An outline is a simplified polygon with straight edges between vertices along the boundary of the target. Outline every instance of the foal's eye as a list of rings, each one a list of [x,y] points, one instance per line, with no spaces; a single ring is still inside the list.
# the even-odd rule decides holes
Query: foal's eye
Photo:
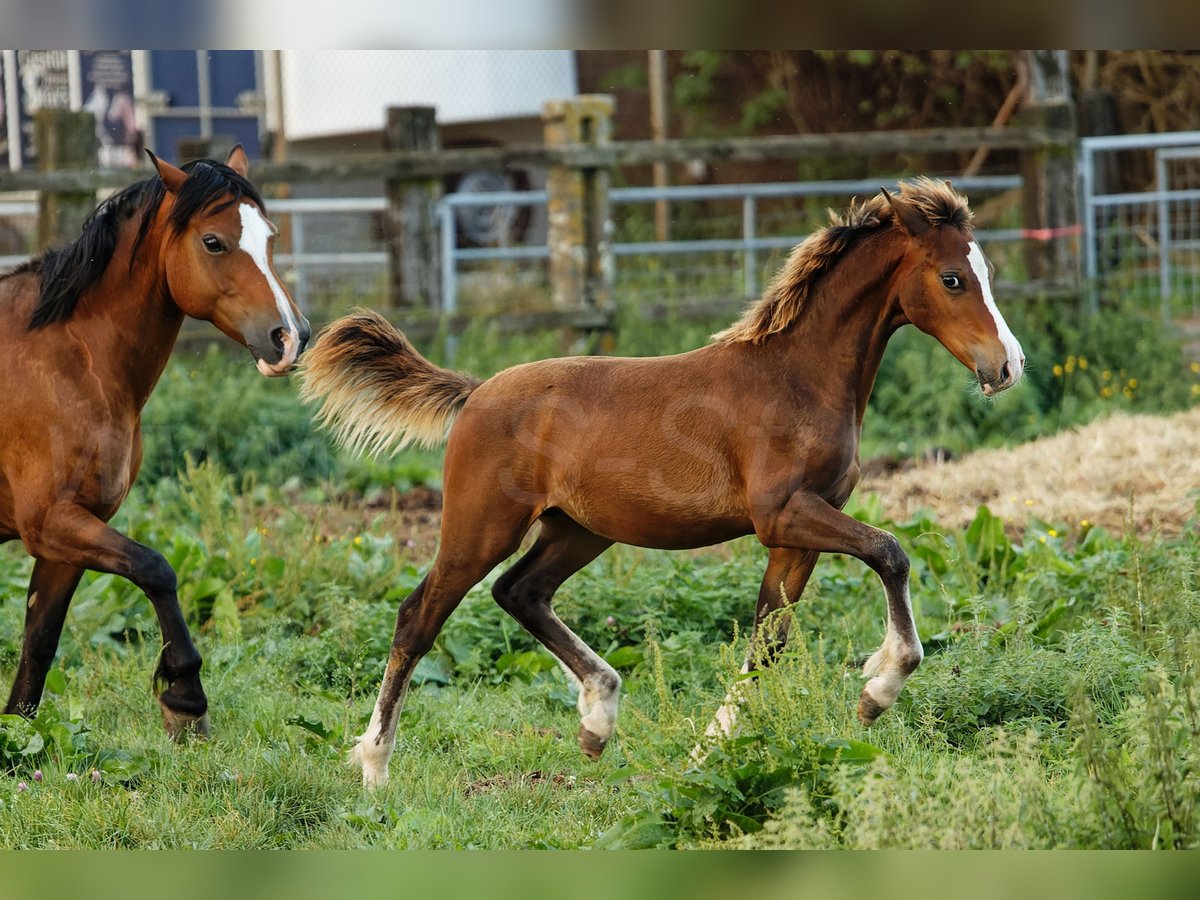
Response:
[[[208,252],[216,254],[224,251],[224,246],[220,239],[212,235],[205,235],[202,239],[203,245]]]
[[[941,278],[944,287],[950,290],[958,290],[963,287],[963,283],[959,276],[955,274],[944,274]]]

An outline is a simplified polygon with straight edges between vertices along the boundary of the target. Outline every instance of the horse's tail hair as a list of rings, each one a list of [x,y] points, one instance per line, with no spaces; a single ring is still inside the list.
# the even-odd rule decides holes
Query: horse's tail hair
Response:
[[[441,368],[420,355],[407,338],[378,313],[361,308],[331,324],[301,360],[302,385],[299,393],[304,401],[321,403],[316,419],[332,431],[337,443],[356,452],[374,454],[402,449],[412,443],[429,448],[444,442],[453,419],[481,381],[469,375]]]

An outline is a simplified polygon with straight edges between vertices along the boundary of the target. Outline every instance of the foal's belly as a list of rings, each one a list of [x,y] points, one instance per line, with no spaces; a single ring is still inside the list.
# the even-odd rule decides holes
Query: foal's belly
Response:
[[[709,546],[754,532],[748,513],[737,499],[722,492],[669,488],[652,480],[640,480],[633,483],[611,482],[604,485],[563,484],[550,493],[550,505],[560,509],[588,530],[616,542],[657,549],[688,549]]]

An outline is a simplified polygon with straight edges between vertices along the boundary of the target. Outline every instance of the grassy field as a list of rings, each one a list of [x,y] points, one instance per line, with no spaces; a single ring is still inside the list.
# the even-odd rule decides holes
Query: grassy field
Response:
[[[492,602],[486,582],[468,596],[421,667],[403,715],[388,789],[365,795],[344,753],[370,715],[398,604],[430,564],[428,536],[405,515],[390,488],[437,482],[438,456],[410,453],[377,465],[339,458],[310,428],[287,383],[267,383],[219,354],[176,359],[147,410],[147,473],[113,524],[164,553],[179,574],[181,600],[203,653],[213,726],[212,739],[175,747],[163,735],[149,685],[160,638],[149,604],[131,585],[89,574],[76,596],[43,708],[37,720],[0,719],[0,846],[13,847],[930,847],[1191,847],[1200,840],[1197,530],[1176,537],[1118,536],[1083,523],[1030,520],[1018,535],[985,509],[966,527],[945,528],[926,514],[895,523],[871,496],[852,501],[855,515],[896,532],[913,561],[912,596],[927,657],[897,704],[868,732],[852,716],[861,683],[856,666],[882,639],[885,612],[878,579],[854,560],[827,556],[793,609],[792,645],[777,665],[748,685],[742,733],[691,767],[687,756],[737,674],[766,552],[750,539],[702,553],[670,554],[617,547],[563,587],[559,613],[626,678],[617,736],[599,764],[578,753],[572,690],[549,656]],[[1138,393],[1114,399],[1060,384],[1055,406],[1043,395],[1064,377],[1031,374],[1029,396],[953,418],[940,434],[962,434],[964,444],[995,444],[1008,421],[1015,438],[1089,416],[1109,402],[1138,409]],[[16,545],[0,549],[0,680],[10,680],[18,651],[29,562]],[[894,388],[910,369],[962,389],[962,374],[906,355],[946,356],[940,348],[909,344],[884,373]],[[467,342],[462,366],[480,371],[554,349],[533,343],[507,348]],[[1157,403],[1186,405],[1190,382],[1177,357],[1163,366]],[[879,408],[872,440],[882,448],[916,401]],[[1151,393],[1156,378],[1148,361],[1139,378]],[[1103,353],[1103,334],[1085,352]]]

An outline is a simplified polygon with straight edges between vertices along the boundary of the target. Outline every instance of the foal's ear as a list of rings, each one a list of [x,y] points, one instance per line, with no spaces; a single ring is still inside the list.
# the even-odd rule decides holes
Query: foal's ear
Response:
[[[930,224],[927,218],[914,208],[902,197],[893,196],[886,188],[881,187],[881,191],[892,210],[896,220],[905,231],[912,236],[918,236],[929,230]]]
[[[171,164],[156,157],[148,148],[146,152],[156,169],[168,192],[174,193],[180,189],[187,178],[187,173]]]
[[[248,158],[240,142],[231,151],[225,164],[243,178],[248,178],[249,168],[249,163]]]

